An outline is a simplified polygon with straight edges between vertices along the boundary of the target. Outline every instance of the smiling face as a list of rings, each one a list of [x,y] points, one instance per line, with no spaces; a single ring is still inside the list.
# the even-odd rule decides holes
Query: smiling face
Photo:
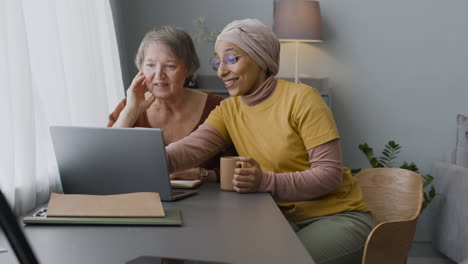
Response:
[[[183,61],[173,55],[170,48],[165,44],[158,42],[154,42],[147,46],[144,53],[145,55],[140,68],[145,77],[145,83],[149,91],[157,98],[166,99],[174,96],[178,96],[182,93],[185,80],[188,76],[188,72]]]
[[[251,59],[250,56],[236,45],[230,42],[220,40],[216,42],[215,51],[215,56],[220,62],[219,68],[217,70],[217,75],[224,83],[231,97],[232,96],[237,96],[249,94],[261,85],[266,79],[266,73],[258,66],[256,62]],[[228,60],[224,60],[227,54],[231,54],[236,58],[235,62],[229,61],[229,57],[234,57],[232,56],[227,56]]]

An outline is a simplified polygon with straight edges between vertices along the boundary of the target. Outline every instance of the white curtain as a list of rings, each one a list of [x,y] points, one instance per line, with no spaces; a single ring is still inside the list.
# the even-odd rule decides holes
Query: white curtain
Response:
[[[118,51],[109,0],[0,0],[0,184],[0,188],[14,208],[17,213],[23,213],[48,200],[50,192],[59,190],[58,172],[49,132],[49,125],[105,126],[108,114],[124,96]]]

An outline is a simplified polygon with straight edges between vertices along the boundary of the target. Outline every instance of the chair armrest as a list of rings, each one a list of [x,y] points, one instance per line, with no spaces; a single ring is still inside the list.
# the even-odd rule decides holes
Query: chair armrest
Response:
[[[373,228],[368,237],[366,243],[363,256],[363,264],[392,264],[405,263],[407,253],[411,248],[417,222],[417,218],[406,221],[384,222],[379,224]]]

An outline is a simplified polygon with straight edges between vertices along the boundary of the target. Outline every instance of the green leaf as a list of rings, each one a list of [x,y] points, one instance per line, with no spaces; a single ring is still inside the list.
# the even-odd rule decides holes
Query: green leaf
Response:
[[[425,187],[429,185],[434,179],[434,177],[432,175],[428,174],[424,176],[423,177],[423,181],[424,185],[423,186]]]
[[[419,173],[419,170],[417,166],[412,162],[409,164],[406,162],[405,161],[401,167],[400,165],[400,168],[405,169]]]
[[[428,203],[429,202],[423,201],[422,203],[421,212],[427,207]]]
[[[393,160],[397,159],[396,158],[396,156],[399,152],[400,146],[393,141],[389,141],[385,146],[384,150],[382,151],[382,155],[379,159],[379,161],[382,165],[382,167],[393,167]]]
[[[431,188],[429,192],[429,196],[431,199],[431,200],[435,197],[436,193],[435,188],[434,186],[431,186]]]
[[[375,168],[381,168],[384,166],[375,158],[373,158],[369,160],[372,167]]]
[[[369,161],[373,158],[373,149],[369,147],[367,143],[363,143],[365,144],[361,144],[360,143],[359,148],[364,154]]]

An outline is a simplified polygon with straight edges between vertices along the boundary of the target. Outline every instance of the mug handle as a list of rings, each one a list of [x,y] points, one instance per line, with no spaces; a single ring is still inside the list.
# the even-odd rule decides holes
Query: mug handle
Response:
[[[237,162],[236,163],[236,168],[249,168],[251,167],[250,163],[243,161],[239,161]]]

